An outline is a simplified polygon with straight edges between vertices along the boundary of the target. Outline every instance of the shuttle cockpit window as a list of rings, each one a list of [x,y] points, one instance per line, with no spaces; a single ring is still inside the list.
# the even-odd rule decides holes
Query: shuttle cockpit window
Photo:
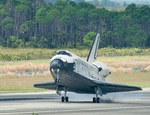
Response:
[[[69,52],[65,51],[59,51],[58,50],[57,55],[66,55],[70,57],[72,57],[72,56]]]

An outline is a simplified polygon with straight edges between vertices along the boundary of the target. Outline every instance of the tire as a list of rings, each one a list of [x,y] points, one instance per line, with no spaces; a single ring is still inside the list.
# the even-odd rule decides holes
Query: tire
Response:
[[[69,98],[67,96],[66,98],[66,102],[69,102]]]
[[[96,103],[96,99],[97,98],[93,97],[93,103]]]
[[[63,98],[62,96],[61,101],[64,102],[65,100],[64,96]]]
[[[98,98],[96,99],[97,103],[100,103],[100,98]]]

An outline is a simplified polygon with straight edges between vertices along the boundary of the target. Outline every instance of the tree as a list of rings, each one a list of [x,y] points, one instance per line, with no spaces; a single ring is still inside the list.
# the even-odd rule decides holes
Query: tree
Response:
[[[73,0],[57,0],[54,4],[45,2],[45,0],[1,0],[0,3],[0,46],[7,47],[29,47],[56,48],[60,48],[67,47],[76,48],[83,45],[85,47],[91,45],[92,41],[88,36],[92,36],[95,33],[101,33],[101,42],[100,40],[101,47],[109,47],[107,46],[123,48],[121,47],[150,47],[150,7],[146,5],[142,6],[138,6],[138,7],[134,4],[129,5],[124,11],[116,12],[118,11],[110,11],[104,8],[99,8],[94,6],[93,1],[98,7],[98,0],[91,1],[93,3],[86,2],[84,0],[78,1],[80,0],[71,1]],[[100,3],[109,7],[118,6],[117,4],[108,0],[102,0]],[[20,45],[19,39],[21,41],[23,45]],[[88,35],[84,37],[88,33]]]
[[[134,26],[129,26],[127,30],[128,37],[126,38],[128,42],[128,46],[133,47],[145,47],[145,42],[147,41],[148,37],[145,32],[136,25],[132,25]]]
[[[35,16],[37,21],[43,23],[46,21],[45,17],[47,14],[48,9],[44,7],[39,8],[36,12],[36,15]]]
[[[88,47],[92,45],[93,39],[95,38],[96,34],[95,32],[89,32],[84,36],[84,40],[83,38],[84,42],[84,44]]]
[[[6,17],[8,18],[4,18],[1,22],[2,25],[4,30],[7,31],[7,30],[11,30],[13,27],[14,23],[14,19],[10,17]]]
[[[128,6],[125,10],[126,13],[130,15],[133,13],[134,13],[134,12],[137,8],[135,4],[132,4],[128,5]]]

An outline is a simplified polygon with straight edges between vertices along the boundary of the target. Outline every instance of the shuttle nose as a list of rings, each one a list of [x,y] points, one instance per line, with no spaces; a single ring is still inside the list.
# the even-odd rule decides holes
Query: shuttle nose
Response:
[[[55,59],[51,61],[50,66],[51,69],[58,69],[62,68],[63,64],[63,62],[59,59]]]

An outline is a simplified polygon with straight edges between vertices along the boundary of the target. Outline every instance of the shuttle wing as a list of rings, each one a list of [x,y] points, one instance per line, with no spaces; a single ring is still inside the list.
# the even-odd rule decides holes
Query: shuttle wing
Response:
[[[108,93],[119,92],[132,91],[142,90],[140,87],[132,86],[117,84],[107,83],[99,82],[95,82],[98,88],[99,87],[100,87],[103,93]]]
[[[38,88],[51,89],[56,90],[57,86],[55,82],[49,82],[45,83],[35,84],[34,87]]]
[[[100,36],[100,34],[98,33],[94,41],[89,53],[87,60],[87,62],[92,63],[93,63],[96,58],[97,58],[97,54],[99,46]]]
[[[103,82],[95,81],[89,79],[85,79],[84,77],[83,81],[86,82],[87,82],[89,83],[85,85],[84,83],[83,86],[79,86],[82,87],[90,87],[92,88],[88,89],[88,91],[85,90],[84,92],[83,90],[78,92],[78,91],[73,91],[78,93],[81,92],[79,93],[84,93],[93,92],[93,93],[95,92],[93,87],[99,87],[102,91],[103,94],[119,92],[134,91],[142,90],[140,87],[132,86],[118,84],[108,83]],[[34,87],[39,88],[49,89],[56,90],[57,88],[57,86],[55,82],[49,82],[45,83],[35,84]],[[68,91],[72,91],[74,90],[70,90]]]

